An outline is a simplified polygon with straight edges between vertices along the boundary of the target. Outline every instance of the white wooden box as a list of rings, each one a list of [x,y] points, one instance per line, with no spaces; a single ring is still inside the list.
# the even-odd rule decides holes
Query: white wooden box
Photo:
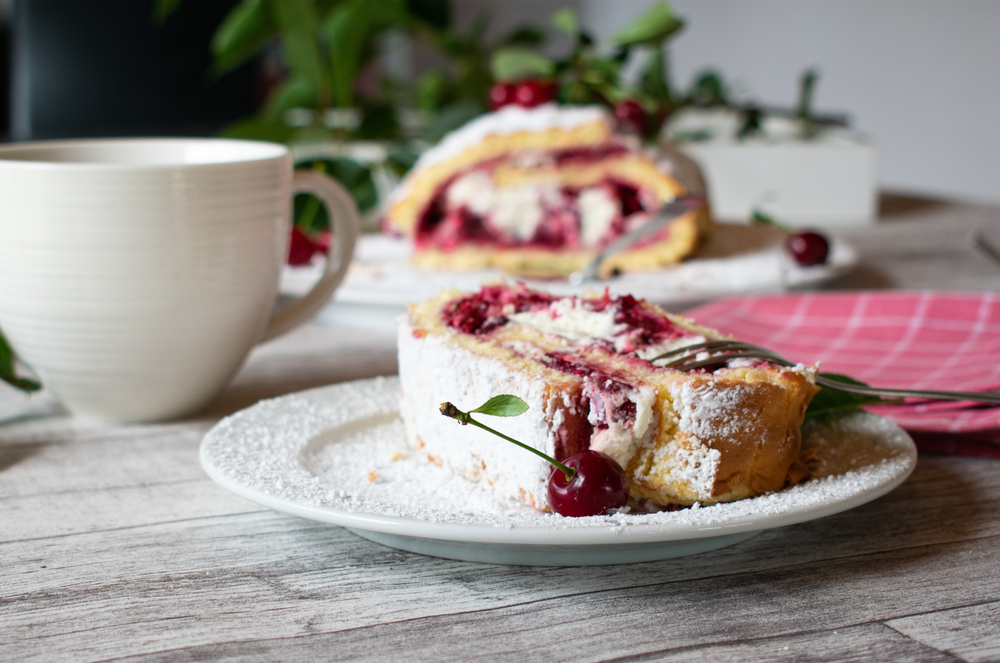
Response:
[[[800,123],[783,118],[765,117],[762,134],[740,140],[735,138],[741,118],[729,110],[689,110],[679,112],[671,121],[668,134],[678,147],[700,165],[705,176],[714,218],[726,221],[745,221],[758,209],[793,227],[841,228],[873,224],[878,214],[877,155],[875,146],[858,133],[842,128],[825,128],[814,138],[802,139]],[[701,140],[689,139],[700,134]]]

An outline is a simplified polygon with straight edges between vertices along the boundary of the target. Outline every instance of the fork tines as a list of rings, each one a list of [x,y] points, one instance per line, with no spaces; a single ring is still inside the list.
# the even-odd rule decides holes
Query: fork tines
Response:
[[[667,360],[663,367],[684,371],[688,371],[725,361],[741,358],[758,359],[782,365],[792,365],[790,361],[768,349],[763,347],[735,340],[715,340],[679,347],[658,356],[649,361],[656,362]]]

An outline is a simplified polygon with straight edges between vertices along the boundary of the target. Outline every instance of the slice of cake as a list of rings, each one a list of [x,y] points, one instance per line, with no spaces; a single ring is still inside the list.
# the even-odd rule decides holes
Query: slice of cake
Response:
[[[494,266],[515,274],[543,277],[562,277],[586,265],[604,247],[649,219],[653,210],[688,193],[672,172],[678,168],[665,154],[643,148],[635,137],[614,132],[610,115],[601,107],[564,107],[548,104],[530,110],[511,105],[477,119],[448,135],[440,144],[423,155],[395,193],[385,219],[387,230],[414,239],[414,263],[429,268],[473,269]],[[603,272],[649,270],[676,263],[691,254],[711,227],[705,206],[699,207],[623,252],[604,260]]]
[[[720,334],[628,296],[557,297],[516,285],[496,284],[470,295],[452,291],[410,309],[399,331],[399,368],[402,386],[401,411],[411,443],[431,460],[475,481],[486,481],[503,493],[543,510],[548,509],[546,483],[552,467],[541,459],[472,426],[461,426],[440,414],[439,405],[446,400],[467,411],[498,394],[514,394],[527,402],[530,410],[517,417],[492,422],[506,434],[561,460],[587,447],[612,456],[629,474],[633,507],[708,504],[735,500],[783,489],[801,450],[800,426],[808,403],[816,391],[812,367],[785,368],[759,361],[733,360],[714,369],[688,373],[658,367],[648,360],[679,346],[720,338]]]

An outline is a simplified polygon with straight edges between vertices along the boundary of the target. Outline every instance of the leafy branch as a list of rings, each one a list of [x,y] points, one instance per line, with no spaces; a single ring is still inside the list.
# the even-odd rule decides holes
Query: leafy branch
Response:
[[[492,397],[484,404],[468,412],[463,412],[450,402],[442,403],[439,408],[442,415],[454,419],[464,426],[470,424],[497,436],[539,456],[562,471],[567,482],[572,480],[576,474],[576,470],[567,466],[535,448],[521,442],[489,427],[471,417],[472,413],[478,413],[493,416],[509,417],[518,416],[530,409],[525,401],[516,396],[504,394]]]
[[[42,386],[38,381],[20,376],[16,369],[15,357],[11,348],[1,333],[0,335],[0,379],[14,387],[28,393],[40,390]]]
[[[858,409],[862,406],[869,405],[894,403],[899,401],[891,399],[886,399],[876,396],[851,393],[831,387],[823,386],[810,403],[805,415],[807,419],[819,417],[831,414],[842,414]],[[820,373],[821,376],[841,383],[862,386],[868,386],[863,383],[847,376],[833,373]]]

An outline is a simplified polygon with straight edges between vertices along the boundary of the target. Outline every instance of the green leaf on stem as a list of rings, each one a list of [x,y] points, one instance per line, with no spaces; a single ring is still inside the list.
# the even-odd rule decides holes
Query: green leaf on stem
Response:
[[[842,414],[859,408],[864,405],[894,402],[880,397],[850,393],[834,388],[824,386],[813,398],[807,410],[805,417],[809,419],[835,413]],[[823,377],[847,384],[867,386],[863,383],[844,375],[831,373],[820,373]]]
[[[769,225],[779,229],[787,234],[792,234],[792,229],[774,218],[774,217],[766,213],[759,209],[755,208],[751,214],[750,221],[752,225]]]
[[[470,411],[492,416],[511,417],[521,415],[530,408],[525,401],[518,397],[513,395],[499,395],[491,398],[482,405]]]
[[[555,69],[554,63],[549,59],[530,50],[516,47],[507,47],[496,50],[491,60],[491,67],[494,79],[500,81],[516,81],[528,78],[543,76],[551,76]]]
[[[472,412],[492,413],[483,412],[482,408],[486,408],[499,399],[502,405],[494,409],[503,410],[507,407],[519,408],[515,402],[520,401],[524,408],[516,412],[512,410],[510,414],[496,414],[496,416],[516,416],[527,410],[528,406],[520,399],[514,396],[505,395],[492,398],[479,408],[466,413],[460,410],[450,402],[441,403],[439,410],[442,415],[456,420],[462,425],[472,425],[510,442],[538,456],[561,470],[568,481],[572,480],[576,474],[576,470],[567,466],[535,448],[519,441],[489,427],[471,417]],[[515,399],[512,402],[506,399]]]
[[[675,15],[670,5],[665,2],[661,2],[652,6],[647,12],[618,32],[613,39],[613,43],[617,46],[626,46],[642,44],[655,46],[684,27],[684,21]]]
[[[16,369],[14,356],[12,350],[4,337],[0,334],[0,380],[6,382],[16,388],[29,393],[37,391],[41,388],[41,384],[37,381],[19,376]]]

